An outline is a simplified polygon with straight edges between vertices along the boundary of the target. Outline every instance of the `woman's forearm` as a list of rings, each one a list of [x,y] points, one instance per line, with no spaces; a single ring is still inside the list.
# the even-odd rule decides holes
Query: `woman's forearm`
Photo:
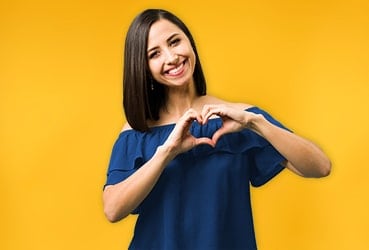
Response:
[[[104,191],[103,196],[104,212],[108,220],[112,222],[116,222],[124,218],[136,208],[145,198],[153,188],[167,164],[175,157],[170,153],[168,148],[163,146],[159,146],[152,158],[141,167],[133,174],[123,181],[117,184],[107,186]]]
[[[298,174],[305,177],[315,177],[317,178],[329,175],[331,168],[331,163],[329,159],[321,149],[312,142],[286,130],[274,125],[268,121],[261,115],[256,115],[249,121],[250,123],[249,127],[267,140],[286,158],[288,162],[286,166],[293,171]]]

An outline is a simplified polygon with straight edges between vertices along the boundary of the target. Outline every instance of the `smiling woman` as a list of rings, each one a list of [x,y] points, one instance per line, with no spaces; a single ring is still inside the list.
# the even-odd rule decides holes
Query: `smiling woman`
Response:
[[[148,38],[148,46],[149,68],[153,77],[156,81],[166,85],[180,88],[190,88],[194,86],[192,77],[196,63],[195,59],[195,55],[189,40],[182,30],[180,29],[174,24],[165,19],[163,19],[154,23],[151,27]]]
[[[124,127],[113,148],[103,195],[105,214],[109,221],[114,222],[121,220],[131,213],[139,214],[130,249],[256,249],[256,244],[250,198],[250,185],[261,186],[286,168],[301,176],[308,177],[323,177],[328,175],[331,167],[330,160],[315,144],[291,132],[264,110],[247,103],[234,103],[206,94],[206,84],[193,38],[185,25],[176,16],[164,10],[150,9],[139,14],[130,26],[126,39],[123,89],[124,93],[124,107],[128,123]]]
[[[187,76],[187,80],[194,81],[188,88],[193,88],[197,95],[201,96],[206,94],[206,84],[200,61],[194,41],[191,34],[185,24],[175,16],[168,12],[164,11],[158,11],[152,16],[149,11],[138,15],[132,23],[126,37],[124,61],[123,98],[124,109],[128,123],[135,129],[141,131],[147,131],[150,123],[158,120],[160,111],[165,105],[167,108],[167,88],[161,83],[159,79],[164,77],[166,73],[176,68],[176,57],[183,56],[182,61],[187,64],[189,68],[186,72],[193,71],[191,76]],[[178,48],[182,48],[186,45],[187,55],[178,55],[174,53]],[[163,59],[172,61],[163,63]],[[163,23],[167,25],[156,25]],[[156,70],[151,73],[150,70]],[[147,39],[150,35],[151,39]]]

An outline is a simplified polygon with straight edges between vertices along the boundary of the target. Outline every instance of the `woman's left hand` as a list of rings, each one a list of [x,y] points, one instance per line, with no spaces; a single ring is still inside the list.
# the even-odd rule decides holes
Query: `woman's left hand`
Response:
[[[329,159],[320,148],[310,141],[295,134],[287,130],[274,125],[264,118],[262,114],[257,114],[250,112],[231,106],[222,104],[220,105],[204,105],[201,115],[202,117],[202,124],[204,124],[209,120],[211,116],[216,115],[222,119],[223,123],[221,127],[213,135],[212,140],[215,146],[216,143],[222,135],[239,131],[246,128],[251,130],[258,134],[268,141],[277,151],[286,158],[285,166],[297,174],[306,177],[323,177],[329,175],[331,168],[331,163]]]
[[[221,118],[223,123],[221,128],[216,131],[212,138],[214,145],[222,135],[229,133],[237,132],[249,127],[249,122],[252,116],[258,116],[256,114],[232,107],[228,105],[222,104],[215,104],[213,105],[205,105],[201,113],[202,119],[203,117],[202,123],[205,124],[213,115],[217,115]]]

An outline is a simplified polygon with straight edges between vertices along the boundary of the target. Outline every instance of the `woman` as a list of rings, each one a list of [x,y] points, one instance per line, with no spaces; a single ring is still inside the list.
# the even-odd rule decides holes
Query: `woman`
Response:
[[[329,175],[331,164],[326,155],[310,141],[290,132],[263,110],[250,104],[232,103],[206,94],[206,85],[195,43],[188,29],[175,15],[163,10],[149,9],[138,15],[129,28],[126,39],[124,60],[124,107],[127,121],[114,146],[108,171],[107,181],[103,193],[104,211],[109,221],[114,222],[119,221],[131,213],[139,213],[130,249],[256,249],[256,245],[251,210],[249,185],[260,186],[286,168],[301,176],[308,177],[321,177]]]

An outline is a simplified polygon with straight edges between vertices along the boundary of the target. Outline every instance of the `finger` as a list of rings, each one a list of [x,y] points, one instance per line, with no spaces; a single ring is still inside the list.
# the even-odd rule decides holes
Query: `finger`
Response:
[[[174,136],[174,135],[178,135],[182,134],[186,131],[188,130],[196,116],[195,116],[191,110],[189,110],[182,115],[182,116],[178,121],[171,134]]]
[[[209,145],[213,147],[215,147],[215,144],[213,140],[209,138],[205,137],[201,138],[196,138],[195,143],[197,145],[205,144]]]
[[[203,116],[202,118],[201,114],[196,113],[196,120],[199,124],[203,124]]]
[[[220,112],[221,111],[218,105],[205,105],[201,113],[203,120],[204,125],[210,118],[213,115],[218,115]]]
[[[199,116],[195,110],[191,109],[189,109],[189,110],[185,112],[185,113],[180,119],[181,121],[182,119],[184,123],[188,123],[190,124],[195,120],[197,120]]]
[[[223,127],[219,128],[214,134],[213,133],[212,140],[214,144],[215,145],[222,136],[227,133],[226,129]]]
[[[204,106],[201,112],[201,116],[203,117],[203,121],[205,124],[208,119],[209,115],[208,115],[211,110],[211,106],[209,105],[204,105]]]
[[[189,109],[186,113],[187,113],[187,121],[193,123],[191,122],[196,121],[201,124],[203,123],[203,118],[197,111],[193,109]]]

